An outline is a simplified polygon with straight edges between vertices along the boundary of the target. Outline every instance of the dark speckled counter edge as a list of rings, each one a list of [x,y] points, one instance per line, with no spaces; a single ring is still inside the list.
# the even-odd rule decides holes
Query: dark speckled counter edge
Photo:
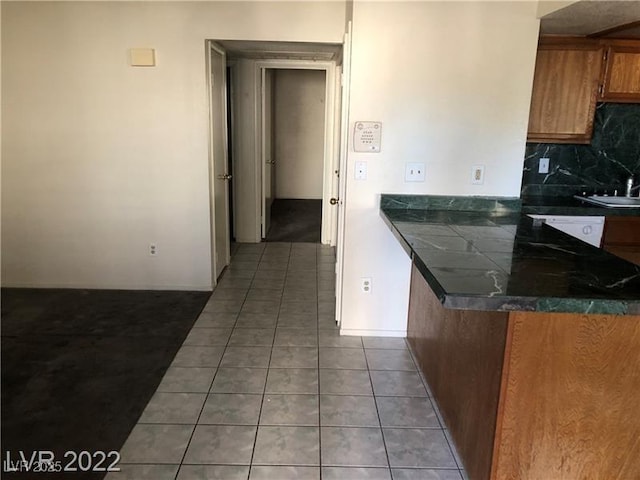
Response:
[[[450,210],[465,211],[488,212],[517,212],[521,210],[522,201],[518,198],[502,197],[487,197],[467,196],[467,197],[455,196],[414,195],[381,194],[380,209],[411,209],[422,210],[426,209],[437,210]]]
[[[485,212],[539,213],[541,209],[532,206],[523,209],[521,200],[516,198],[490,197],[465,197],[381,194],[380,213],[383,220],[397,239],[416,267],[421,273],[435,294],[446,308],[466,310],[497,311],[542,311],[546,312],[633,315],[640,314],[640,304],[636,302],[629,303],[620,300],[552,298],[528,297],[493,297],[485,295],[472,295],[448,294],[423,261],[415,252],[385,213],[385,209],[424,210],[451,210]]]
[[[632,208],[601,207],[580,199],[572,197],[527,196],[522,198],[522,213],[549,215],[588,216],[640,216],[640,209]]]

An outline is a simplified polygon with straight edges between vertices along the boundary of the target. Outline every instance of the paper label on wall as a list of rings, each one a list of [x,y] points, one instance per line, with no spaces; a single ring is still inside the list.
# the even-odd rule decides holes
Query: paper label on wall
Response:
[[[380,122],[374,122],[356,121],[354,127],[354,151],[359,152],[364,152],[375,153],[380,152],[382,123]]]

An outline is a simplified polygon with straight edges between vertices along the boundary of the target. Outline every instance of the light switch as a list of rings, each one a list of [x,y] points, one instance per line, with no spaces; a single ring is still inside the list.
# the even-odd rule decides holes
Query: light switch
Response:
[[[155,50],[151,48],[131,48],[130,51],[130,62],[131,66],[155,66]]]
[[[354,176],[356,180],[366,180],[367,178],[367,162],[363,161],[358,161],[356,162],[355,163],[355,172]]]

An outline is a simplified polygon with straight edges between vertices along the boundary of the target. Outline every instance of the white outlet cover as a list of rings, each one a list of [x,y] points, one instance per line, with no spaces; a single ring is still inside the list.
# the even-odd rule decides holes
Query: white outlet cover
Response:
[[[544,174],[548,173],[549,171],[549,158],[540,158],[539,163],[539,173]]]
[[[405,170],[405,182],[424,182],[426,177],[425,170],[425,163],[419,162],[407,162]]]
[[[484,165],[475,165],[472,167],[471,176],[471,183],[476,185],[480,185],[484,183]]]

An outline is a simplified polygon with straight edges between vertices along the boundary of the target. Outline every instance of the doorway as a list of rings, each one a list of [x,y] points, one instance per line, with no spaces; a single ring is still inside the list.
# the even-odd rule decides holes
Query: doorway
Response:
[[[324,137],[326,106],[326,70],[263,68],[262,73],[263,86],[262,91],[262,141],[264,161],[264,229],[261,234],[266,241],[321,242],[324,153]]]
[[[341,252],[341,225],[344,221],[343,206],[339,193],[345,190],[346,155],[348,88],[348,77],[350,53],[350,37],[347,33],[344,44],[334,44],[216,40],[216,44],[226,52],[228,62],[232,65],[231,101],[229,105],[232,157],[232,198],[227,207],[231,206],[232,230],[237,243],[260,243],[266,239],[272,217],[271,208],[278,208],[277,200],[295,200],[299,202],[315,201],[318,214],[308,215],[315,218],[320,217],[320,243],[336,247]],[[322,154],[321,170],[306,176],[319,182],[312,187],[305,187],[302,198],[284,198],[292,194],[278,192],[278,160],[275,155],[277,141],[274,128],[276,124],[275,112],[279,105],[274,105],[274,91],[278,82],[274,77],[276,70],[319,72],[324,84],[324,98],[316,99],[324,108],[324,116],[315,129],[322,132],[322,145],[317,149]],[[336,298],[340,300],[341,260],[339,255],[332,272],[325,272],[334,279]],[[212,227],[218,220],[218,214],[212,205]],[[287,139],[298,135],[297,131],[290,131],[283,138]],[[318,198],[308,198],[311,191],[317,197],[317,186],[322,190]],[[289,121],[285,131],[298,125]],[[302,181],[298,179],[293,185],[299,186]],[[335,319],[340,319],[338,307]],[[212,242],[217,241],[212,232]],[[212,181],[212,191],[216,190]]]
[[[267,240],[312,241],[335,246],[337,233],[337,217],[335,205],[330,199],[337,197],[337,181],[339,166],[338,146],[340,133],[336,128],[340,106],[336,77],[339,70],[335,62],[326,62],[298,60],[262,60],[255,63],[258,84],[256,90],[256,106],[261,127],[256,129],[258,150],[258,163],[262,181],[260,191],[256,193],[261,202],[260,239]]]
[[[210,129],[209,156],[210,205],[211,215],[210,228],[211,234],[212,284],[215,285],[230,261],[229,182],[232,177],[229,169],[228,138],[227,62],[225,50],[210,40],[207,44],[207,53],[208,74],[207,81],[209,96]]]

